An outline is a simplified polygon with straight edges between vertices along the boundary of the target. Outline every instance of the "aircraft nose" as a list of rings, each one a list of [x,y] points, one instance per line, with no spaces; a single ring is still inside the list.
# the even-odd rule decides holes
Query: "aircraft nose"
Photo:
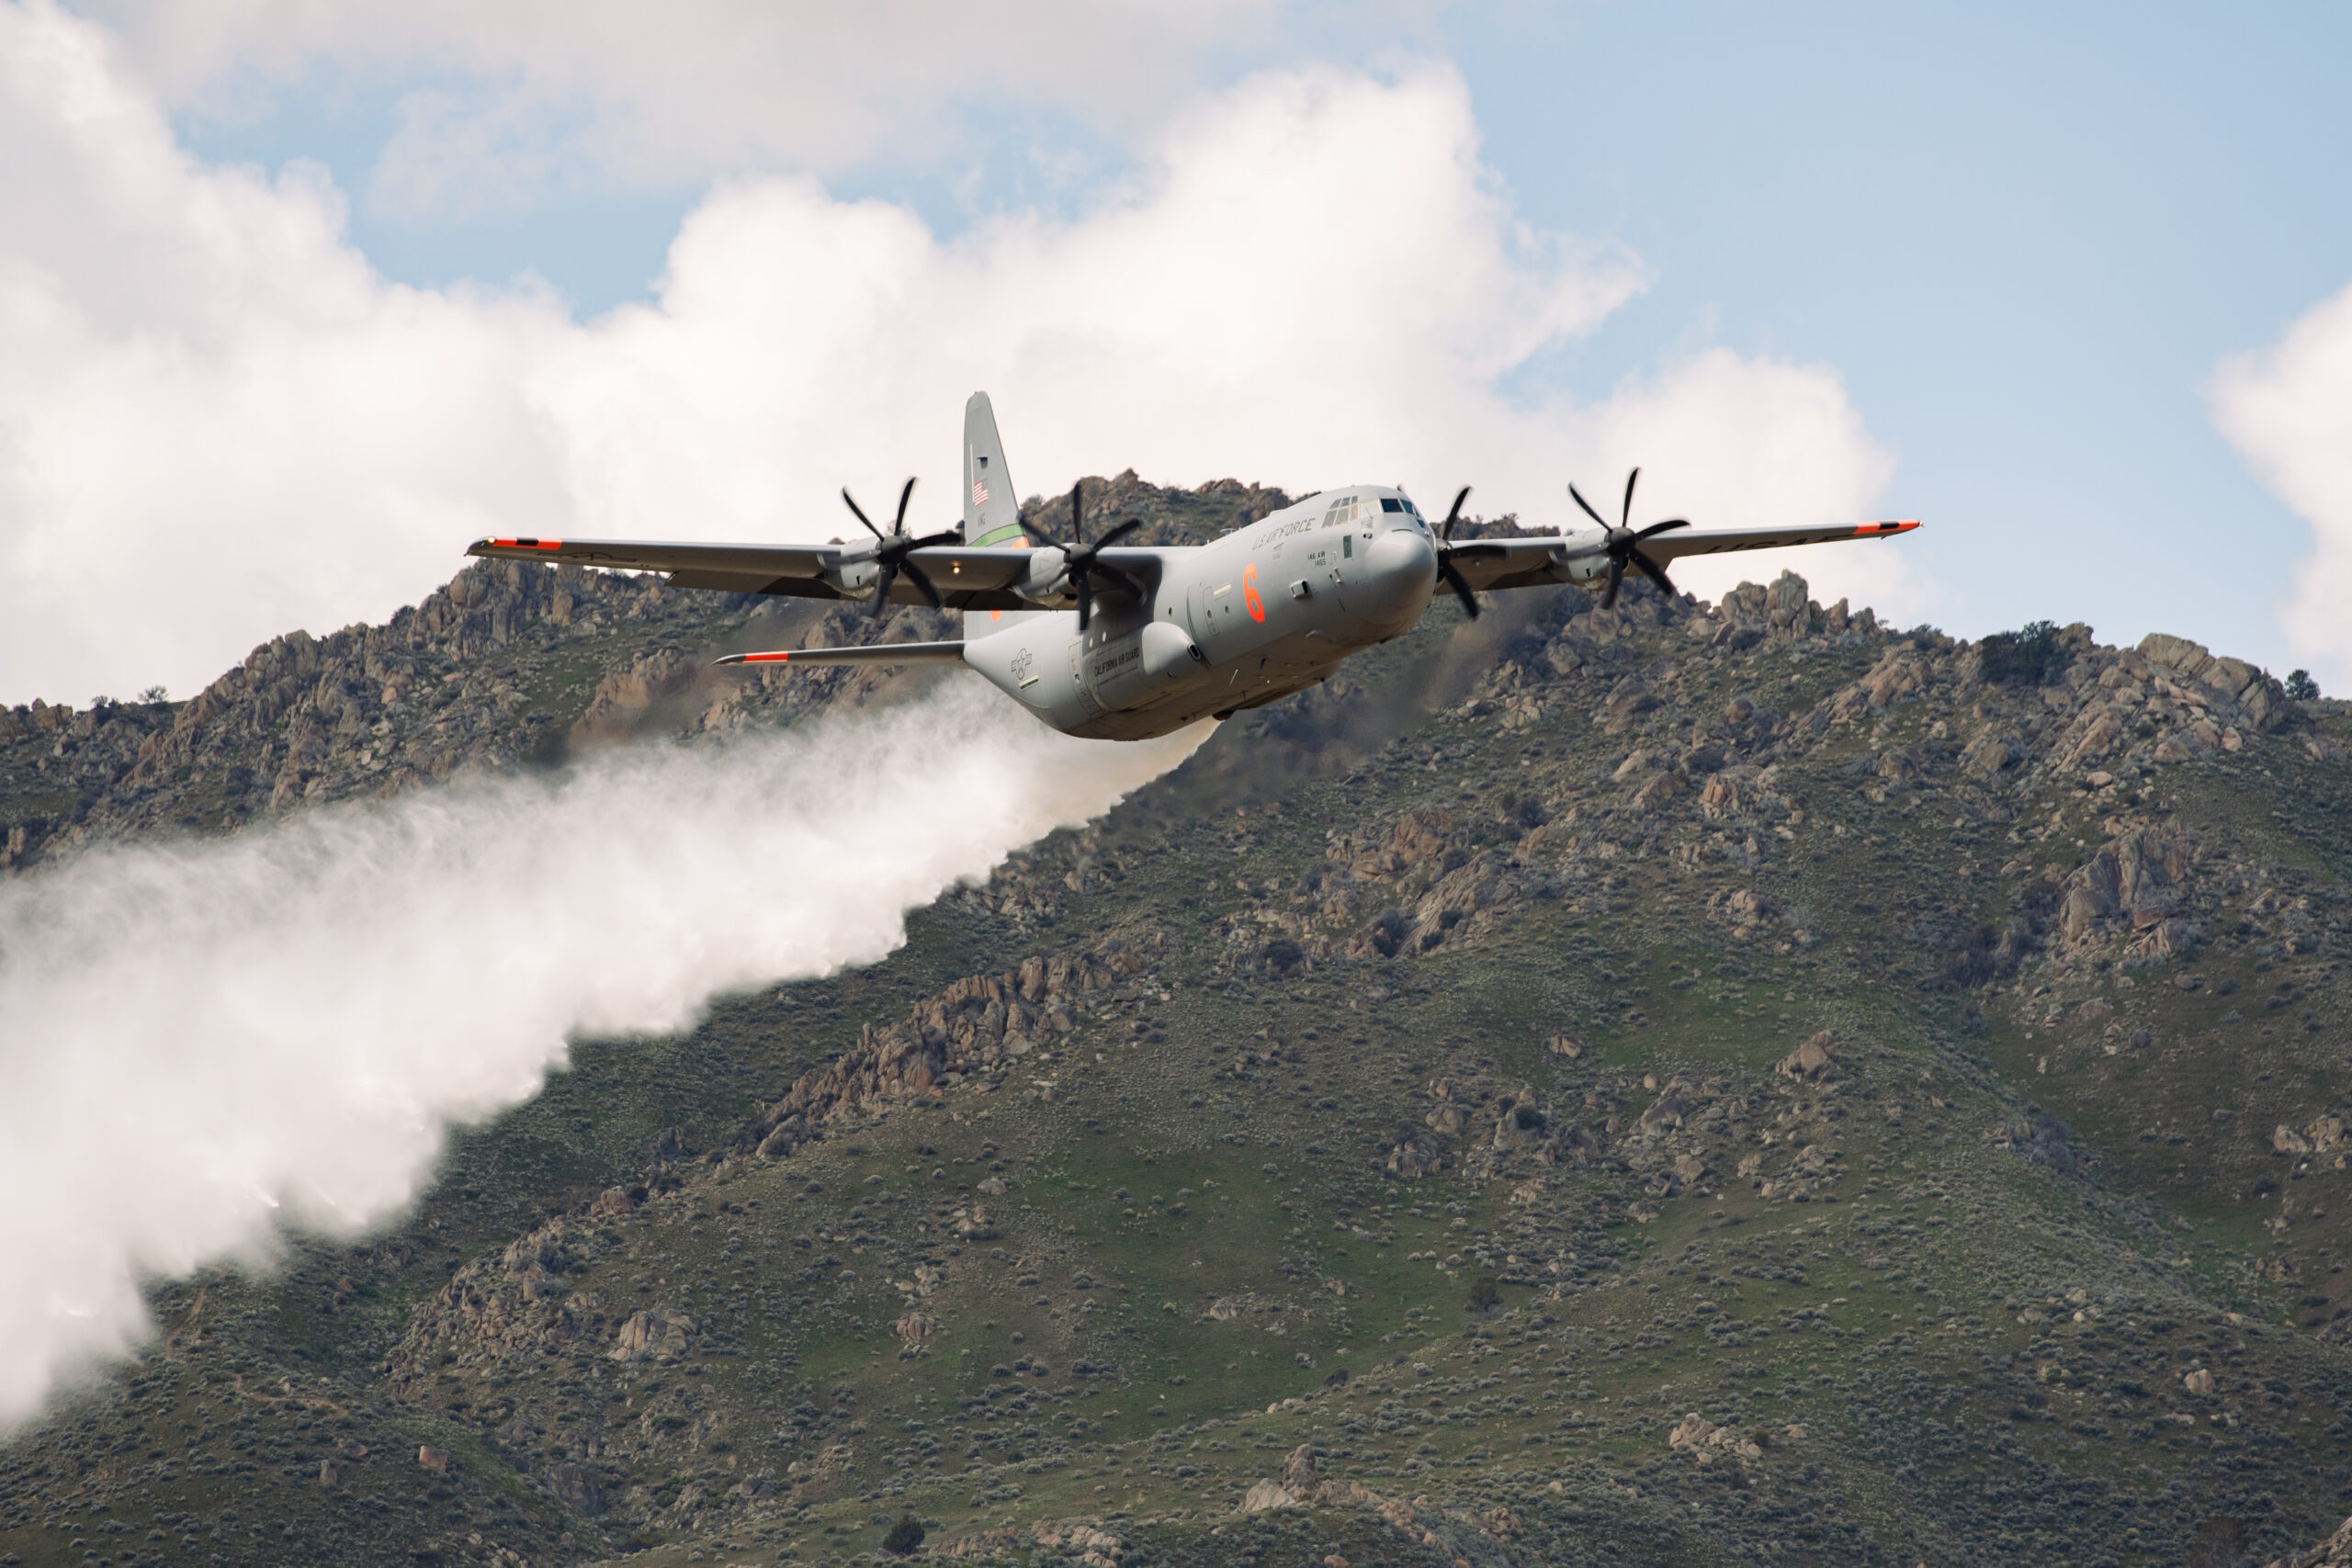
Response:
[[[1348,609],[1374,622],[1382,635],[1391,635],[1409,626],[1427,607],[1435,581],[1436,554],[1427,538],[1417,529],[1395,528],[1379,533],[1366,545],[1362,569],[1347,588]]]

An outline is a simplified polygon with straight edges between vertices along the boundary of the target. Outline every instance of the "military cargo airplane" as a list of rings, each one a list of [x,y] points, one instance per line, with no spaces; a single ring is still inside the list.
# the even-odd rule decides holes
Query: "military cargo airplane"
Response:
[[[1143,525],[1131,517],[1088,542],[1075,485],[1067,538],[1021,517],[990,403],[983,391],[966,405],[962,528],[912,536],[906,525],[914,480],[906,481],[890,531],[876,527],[844,488],[843,499],[874,542],[807,546],[496,538],[474,542],[469,555],[667,573],[677,587],[867,603],[876,617],[890,605],[922,604],[963,613],[963,639],[741,653],[718,661],[737,666],[966,664],[1058,730],[1085,739],[1145,739],[1272,702],[1329,678],[1348,656],[1408,631],[1444,586],[1475,618],[1480,592],[1564,583],[1596,591],[1613,607],[1628,570],[1673,593],[1665,566],[1684,556],[1897,536],[1920,526],[1915,520],[1700,531],[1679,518],[1632,527],[1633,470],[1615,525],[1568,487],[1600,532],[1454,540],[1467,486],[1435,525],[1400,489],[1367,484],[1326,491],[1198,547],[1127,546],[1119,542]]]

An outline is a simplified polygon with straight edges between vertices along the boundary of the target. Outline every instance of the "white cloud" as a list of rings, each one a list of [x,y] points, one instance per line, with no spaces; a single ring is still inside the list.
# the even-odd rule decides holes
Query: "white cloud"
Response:
[[[1150,122],[1188,87],[1204,59],[1250,55],[1285,31],[1285,0],[1000,0],[989,6],[942,6],[928,0],[869,0],[853,6],[746,0],[677,0],[659,7],[616,0],[103,0],[92,8],[119,27],[129,63],[172,103],[230,118],[252,113],[257,86],[291,84],[321,69],[436,78],[409,94],[374,197],[413,216],[454,192],[464,208],[517,184],[533,186],[556,164],[620,182],[695,182],[745,168],[835,169],[876,156],[953,155],[965,114],[1046,107],[1118,133]]]
[[[1332,68],[1264,73],[1191,106],[1145,144],[1131,180],[1073,219],[1010,214],[943,240],[902,207],[835,199],[809,180],[749,179],[717,186],[678,234],[658,299],[582,324],[531,292],[413,289],[385,283],[345,239],[340,196],[314,174],[209,168],[176,148],[157,105],[128,82],[100,30],[38,0],[0,9],[0,209],[30,216],[0,237],[0,701],[198,686],[271,634],[382,617],[447,576],[465,540],[490,531],[820,539],[842,529],[839,484],[879,498],[909,470],[926,478],[927,517],[947,512],[961,400],[974,386],[992,390],[1024,491],[1128,467],[1166,483],[1236,475],[1294,486],[1401,479],[1436,503],[1470,480],[1481,509],[1566,524],[1568,478],[1612,493],[1626,464],[1646,464],[1645,502],[1709,524],[1856,516],[1889,471],[1830,369],[1710,352],[1633,379],[1598,403],[1503,389],[1532,356],[1589,330],[1639,288],[1636,263],[1525,225],[1478,157],[1477,129],[1461,79],[1430,65],[1385,80]],[[1807,551],[1799,565],[1822,589],[1914,610],[1894,547]],[[1686,568],[1688,586],[1711,590],[1778,563]]]
[[[525,778],[411,793],[389,804],[322,809],[224,841],[113,847],[0,886],[0,1184],[21,1197],[0,1212],[0,1431],[37,1413],[64,1380],[138,1345],[149,1332],[141,1284],[228,1258],[266,1259],[284,1224],[347,1236],[381,1223],[416,1197],[451,1123],[481,1120],[535,1093],[574,1032],[670,1032],[691,1022],[710,995],[876,961],[903,941],[902,914],[1056,826],[1087,819],[1188,753],[1202,730],[1138,745],[1070,740],[1009,709],[973,676],[923,701],[710,750],[611,753],[557,785]],[[960,820],[957,834],[908,834],[907,822]]]
[[[2267,489],[2312,525],[2313,549],[2293,570],[2294,588],[2280,617],[2291,647],[2309,658],[2324,689],[2340,694],[2352,686],[2352,285],[2294,321],[2279,342],[2264,351],[2226,360],[2216,371],[2208,392],[2216,423]]]

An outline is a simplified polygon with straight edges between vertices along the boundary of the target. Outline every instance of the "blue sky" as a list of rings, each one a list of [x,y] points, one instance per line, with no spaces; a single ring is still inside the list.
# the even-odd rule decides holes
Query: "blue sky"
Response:
[[[2352,9],[2339,6],[1759,5],[1734,1],[1329,8],[1236,0],[1229,35],[1058,64],[993,92],[1009,68],[908,67],[902,100],[880,94],[862,141],[735,134],[666,157],[613,152],[660,116],[601,92],[588,67],[537,92],[529,42],[438,44],[429,20],[403,32],[271,39],[265,13],[224,0],[215,63],[175,81],[152,37],[144,53],[180,142],[210,165],[322,164],[349,201],[349,243],[385,277],[437,289],[544,278],[577,322],[650,299],[681,224],[730,180],[806,175],[834,198],[875,197],[911,209],[942,243],[1012,213],[1077,220],[1133,182],[1157,135],[1254,73],[1327,63],[1384,80],[1441,63],[1466,85],[1485,185],[1528,230],[1639,267],[1641,290],[1511,364],[1493,389],[1503,402],[1603,404],[1710,349],[1831,371],[1868,435],[1894,463],[1876,509],[1931,525],[1908,539],[1912,603],[1946,629],[1972,636],[2040,618],[2088,620],[2107,640],[2170,629],[2269,664],[2352,676],[2352,646],[2315,646],[2309,584],[2299,643],[2281,615],[2314,536],[2220,432],[2207,393],[2222,361],[2274,345],[2293,321],[2352,281]],[[426,97],[460,124],[488,123],[494,189],[389,196],[388,159]],[[833,62],[887,84],[904,64],[888,36]],[[137,56],[154,12],[107,6]],[[1366,212],[1364,225],[1423,225],[1428,213]]]
[[[2203,389],[2217,359],[2273,340],[2291,318],[2352,276],[2352,209],[2343,174],[2352,154],[2352,8],[1698,4],[1597,6],[1566,18],[1454,14],[1446,39],[1475,88],[1490,155],[1534,219],[1618,236],[1655,266],[1657,284],[1560,368],[1587,381],[1692,336],[1835,363],[1875,434],[1897,453],[1896,505],[1946,526],[1920,535],[1921,553],[1949,592],[1941,619],[1971,635],[2034,617],[2086,618],[2109,637],[2179,627],[2277,663],[2286,659],[2273,609],[2309,530],[2256,484],[2210,421]]]

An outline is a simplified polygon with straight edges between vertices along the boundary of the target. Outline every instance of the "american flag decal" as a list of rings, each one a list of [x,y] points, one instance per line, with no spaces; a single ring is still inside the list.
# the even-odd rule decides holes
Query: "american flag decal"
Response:
[[[975,479],[971,487],[974,506],[983,506],[988,502],[989,496],[984,481]]]

